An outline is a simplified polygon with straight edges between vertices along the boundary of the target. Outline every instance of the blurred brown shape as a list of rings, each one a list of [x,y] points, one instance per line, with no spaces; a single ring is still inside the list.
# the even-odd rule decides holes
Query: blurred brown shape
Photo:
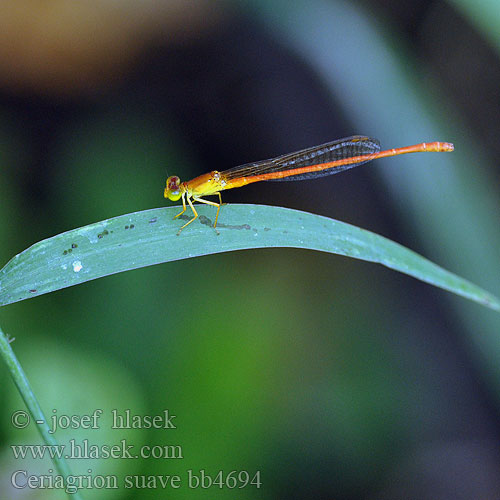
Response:
[[[14,2],[1,2],[0,7],[0,86],[15,92],[26,92],[67,94],[91,92],[114,84],[147,45],[152,43],[167,44],[193,38],[213,29],[221,19],[221,11],[207,0],[153,0],[137,2],[102,0],[91,0],[84,2],[18,0]]]

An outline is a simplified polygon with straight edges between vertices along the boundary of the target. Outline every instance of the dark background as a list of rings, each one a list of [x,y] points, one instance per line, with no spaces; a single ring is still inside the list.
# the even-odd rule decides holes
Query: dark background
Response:
[[[185,2],[46,4],[23,2],[2,6],[0,25],[0,250],[2,263],[42,238],[116,215],[169,204],[161,197],[167,172],[187,180],[199,174],[273,156],[356,133],[378,137],[385,149],[434,140],[455,142],[454,154],[398,157],[316,181],[259,184],[223,193],[224,202],[272,204],[308,211],[345,221],[387,236],[498,295],[500,247],[498,169],[500,125],[500,13],[484,9],[481,2],[308,1],[206,2]],[[113,460],[71,461],[74,473],[113,474],[185,474],[186,469],[262,471],[262,489],[238,489],[237,498],[396,499],[443,499],[500,498],[499,410],[500,400],[500,322],[497,314],[386,268],[337,256],[297,250],[268,249],[190,259],[116,275],[5,307],[1,312],[2,329],[17,339],[13,345],[47,414],[89,414],[96,408],[127,408],[140,415],[155,415],[167,408],[178,417],[176,430],[84,430],[57,434],[60,443],[76,436],[94,443],[177,444],[183,447],[183,460]],[[3,369],[4,424],[2,428],[1,483],[12,499],[11,471],[26,467],[33,474],[48,473],[49,461],[14,461],[8,445],[41,442],[35,430],[21,432],[10,427],[9,412],[24,406]],[[158,498],[158,490],[133,490],[83,490],[83,498]],[[162,498],[235,498],[234,490],[191,490],[161,491]],[[27,498],[59,498],[52,490],[23,490]]]

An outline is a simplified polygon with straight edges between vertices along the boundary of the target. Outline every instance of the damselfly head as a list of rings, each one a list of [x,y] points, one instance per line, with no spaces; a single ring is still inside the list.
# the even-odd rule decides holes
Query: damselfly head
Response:
[[[181,182],[179,176],[169,176],[166,181],[166,186],[164,192],[164,197],[172,201],[177,201],[181,198],[182,194],[181,189]]]

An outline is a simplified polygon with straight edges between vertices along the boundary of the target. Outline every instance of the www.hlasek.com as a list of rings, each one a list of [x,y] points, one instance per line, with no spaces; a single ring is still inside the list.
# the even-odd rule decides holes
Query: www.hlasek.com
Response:
[[[92,469],[88,469],[88,475],[70,475],[65,477],[54,473],[53,469],[48,469],[49,474],[37,475],[31,475],[25,470],[16,470],[11,477],[11,484],[16,489],[58,489],[70,494],[73,494],[80,490],[101,489],[118,489],[122,487],[126,489],[165,489],[169,488],[176,489],[180,488],[184,485],[191,489],[225,489],[241,489],[247,487],[261,488],[261,474],[259,470],[251,474],[245,470],[225,472],[221,470],[211,475],[203,469],[195,471],[189,468],[184,475],[126,475],[120,483],[118,476],[114,475],[92,475]]]
[[[137,449],[133,444],[127,444],[127,440],[123,439],[117,444],[111,445],[105,444],[101,445],[91,444],[88,439],[84,439],[79,442],[75,439],[71,439],[68,446],[64,444],[54,445],[11,445],[12,452],[15,459],[23,459],[27,458],[40,459],[46,458],[55,459],[65,458],[66,459],[141,459],[179,459],[183,458],[182,447],[178,445],[143,445]]]

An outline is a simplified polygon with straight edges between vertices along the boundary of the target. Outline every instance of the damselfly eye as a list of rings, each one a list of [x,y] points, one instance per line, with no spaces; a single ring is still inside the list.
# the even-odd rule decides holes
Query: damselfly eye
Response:
[[[172,201],[178,201],[181,197],[181,192],[180,188],[181,182],[179,176],[169,176],[166,182],[166,187],[164,191],[164,197],[169,199]]]

